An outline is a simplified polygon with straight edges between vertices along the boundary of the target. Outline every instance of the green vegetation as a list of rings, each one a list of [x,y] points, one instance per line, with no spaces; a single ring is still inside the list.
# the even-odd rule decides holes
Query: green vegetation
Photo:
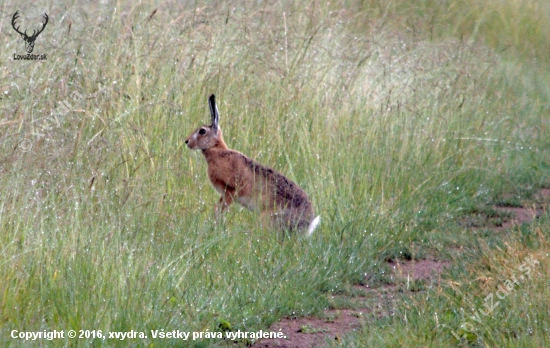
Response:
[[[31,342],[11,338],[11,331],[72,330],[133,331],[266,331],[272,323],[285,316],[319,315],[329,306],[328,293],[346,293],[352,284],[385,284],[385,260],[433,257],[453,261],[453,267],[436,287],[416,282],[415,291],[397,294],[392,316],[373,316],[363,330],[343,339],[346,346],[458,346],[453,330],[467,346],[548,346],[548,240],[550,225],[547,212],[536,223],[497,233],[482,228],[470,230],[461,222],[474,211],[493,216],[487,205],[504,202],[513,205],[529,200],[540,187],[550,187],[550,5],[543,1],[364,1],[308,2],[274,1],[240,2],[146,1],[140,3],[117,1],[70,3],[37,1],[30,5],[4,6],[0,96],[0,345],[4,347],[39,346],[114,346],[117,340],[92,338]],[[222,225],[213,223],[213,206],[218,197],[207,180],[205,159],[183,146],[186,135],[208,120],[207,96],[216,93],[226,144],[276,169],[301,185],[310,195],[323,222],[310,239],[260,229],[259,217],[234,205]],[[540,261],[532,280],[522,282],[473,332],[459,331],[466,318],[532,254]],[[13,54],[25,54],[23,40],[5,23],[19,9],[23,28],[31,28],[44,11],[51,21],[36,42],[33,54],[47,53],[47,61],[10,60]],[[226,346],[226,340],[151,339],[128,339],[118,344],[130,346]]]

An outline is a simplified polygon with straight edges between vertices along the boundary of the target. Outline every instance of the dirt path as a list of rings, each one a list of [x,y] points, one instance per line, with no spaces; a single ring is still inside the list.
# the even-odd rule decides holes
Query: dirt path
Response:
[[[392,293],[396,291],[397,286],[387,286],[375,289],[357,285],[356,290],[372,296],[357,296],[353,298],[354,309],[325,310],[323,317],[286,318],[273,325],[269,331],[282,331],[287,338],[277,339],[265,339],[254,343],[251,347],[260,348],[308,348],[321,346],[329,340],[338,340],[350,332],[360,329],[365,319],[365,314],[382,316],[389,315],[392,307],[381,304],[393,300]],[[483,221],[483,225],[479,226],[468,224],[470,228],[488,228],[498,231],[508,229],[524,223],[528,223],[542,215],[550,202],[550,188],[540,189],[534,197],[534,202],[524,203],[520,206],[495,205],[489,208],[497,214],[484,213],[476,217],[478,221]],[[397,284],[402,284],[410,291],[418,291],[414,287],[419,284],[436,282],[441,273],[451,263],[447,261],[429,260],[418,260],[414,261],[391,261],[387,264],[392,270],[392,276]],[[379,311],[366,304],[368,300],[373,298],[373,293],[380,298]],[[495,214],[498,218],[494,219]]]

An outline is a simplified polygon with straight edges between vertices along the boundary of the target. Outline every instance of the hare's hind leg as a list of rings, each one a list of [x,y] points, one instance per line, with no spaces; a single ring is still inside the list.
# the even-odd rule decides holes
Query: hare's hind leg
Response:
[[[304,231],[308,228],[309,222],[300,214],[296,210],[290,209],[284,209],[271,214],[272,225],[278,229],[285,230],[289,232]]]
[[[288,217],[285,211],[276,211],[274,212],[272,211],[267,213],[267,215],[269,218],[269,222],[271,227],[278,230],[283,230],[287,228],[288,222]]]

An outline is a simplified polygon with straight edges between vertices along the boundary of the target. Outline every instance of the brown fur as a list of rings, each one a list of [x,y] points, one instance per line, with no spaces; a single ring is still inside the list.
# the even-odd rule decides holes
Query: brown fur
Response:
[[[198,128],[185,141],[189,149],[200,149],[205,157],[207,162],[209,178],[214,188],[222,195],[216,209],[217,213],[223,212],[235,201],[251,210],[260,210],[264,217],[268,215],[275,227],[291,230],[306,230],[314,218],[314,212],[312,204],[304,190],[295,183],[276,171],[257,162],[237,151],[229,149],[223,139],[222,132],[212,114],[213,124]],[[216,104],[212,104],[214,109],[217,115]],[[210,101],[214,103],[213,96]]]

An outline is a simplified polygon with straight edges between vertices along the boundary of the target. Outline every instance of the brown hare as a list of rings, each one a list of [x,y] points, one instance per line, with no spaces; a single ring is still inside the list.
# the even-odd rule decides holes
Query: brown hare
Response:
[[[219,113],[215,101],[215,95],[210,95],[209,102],[212,124],[203,126],[194,131],[185,141],[189,149],[200,149],[206,158],[208,175],[213,186],[222,195],[216,207],[216,215],[218,216],[222,213],[235,201],[248,209],[261,211],[263,218],[269,218],[273,226],[291,231],[301,231],[310,236],[320,222],[320,216],[315,217],[313,206],[305,191],[295,183],[276,171],[257,162],[237,151],[229,149],[223,139],[222,132],[219,126]]]

